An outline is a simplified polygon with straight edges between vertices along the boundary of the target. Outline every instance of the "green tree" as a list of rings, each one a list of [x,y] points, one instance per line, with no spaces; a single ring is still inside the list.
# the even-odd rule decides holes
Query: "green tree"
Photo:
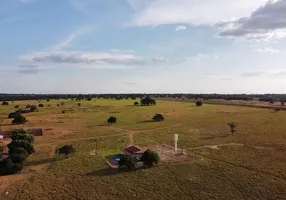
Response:
[[[237,125],[233,122],[229,123],[228,124],[228,125],[230,129],[230,131],[232,134],[232,135],[237,131],[235,129]]]
[[[25,117],[20,114],[19,114],[15,116],[14,120],[12,120],[12,123],[15,124],[25,124],[27,121]]]
[[[153,166],[154,164],[158,164],[160,160],[160,159],[159,155],[155,152],[150,150],[146,150],[143,154],[141,158],[141,161],[146,165]]]
[[[119,165],[120,167],[125,166],[130,170],[135,167],[135,162],[136,164],[135,158],[129,155],[124,155],[120,158]]]
[[[23,148],[21,147],[17,147],[19,148],[13,148],[13,149],[12,153],[9,149],[9,160],[10,158],[13,162],[14,163],[19,163],[23,165],[24,162],[28,156],[28,155],[27,151]]]
[[[35,152],[34,145],[31,143],[25,140],[12,140],[12,142],[11,142],[7,145],[9,149],[9,155],[12,154],[19,152],[18,151],[17,147],[18,148],[22,148],[26,150],[28,154],[29,155],[30,155]]]
[[[34,144],[34,136],[29,133],[23,129],[16,129],[18,130],[14,130],[11,137],[12,140],[24,140],[32,144]]]

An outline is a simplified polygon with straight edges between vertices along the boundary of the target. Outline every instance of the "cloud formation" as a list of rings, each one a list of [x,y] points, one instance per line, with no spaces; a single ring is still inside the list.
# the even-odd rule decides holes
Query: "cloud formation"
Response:
[[[216,26],[222,30],[219,33],[220,36],[237,37],[245,37],[249,39],[269,39],[273,38],[280,39],[286,37],[286,0],[277,0],[275,1],[273,0],[268,2],[264,5],[255,10],[249,17],[242,17],[237,20],[219,23]]]
[[[175,30],[178,31],[183,31],[187,29],[187,27],[185,26],[177,26]]]
[[[258,8],[269,0],[241,0],[237,1],[223,0],[180,0],[179,2],[174,0],[126,0],[134,11],[134,16],[131,25],[136,26],[151,26],[165,24],[178,24],[211,25],[223,21],[228,21],[234,18],[240,18],[245,17],[250,15],[252,11]]]
[[[264,47],[264,48],[252,50],[255,52],[262,53],[268,53],[275,54],[280,53],[280,50],[272,48],[273,47]]]
[[[154,57],[153,60],[155,62],[167,62],[168,60],[168,58],[162,57]]]

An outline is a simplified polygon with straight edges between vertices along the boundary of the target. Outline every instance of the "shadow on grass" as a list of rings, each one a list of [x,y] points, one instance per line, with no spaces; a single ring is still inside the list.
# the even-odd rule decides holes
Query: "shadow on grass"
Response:
[[[54,160],[54,158],[47,158],[42,160],[32,161],[28,162],[25,166],[31,166],[45,164],[52,163]]]
[[[131,170],[130,170],[126,168],[121,168],[117,169],[107,168],[92,172],[85,174],[87,176],[95,176],[100,177],[109,176],[113,176],[119,174],[126,173],[130,173],[143,169],[147,168],[146,167],[140,166],[141,167],[137,167]]]
[[[157,123],[161,121],[148,120],[143,120],[145,121],[141,121],[137,123],[156,123],[157,121]]]

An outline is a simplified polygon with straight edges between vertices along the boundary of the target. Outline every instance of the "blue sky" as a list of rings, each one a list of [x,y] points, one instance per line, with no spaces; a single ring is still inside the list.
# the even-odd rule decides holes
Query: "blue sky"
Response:
[[[0,0],[0,92],[11,93],[135,93],[143,92],[150,93],[164,92],[177,93],[181,92],[188,93],[285,93],[286,77],[286,0],[240,0],[234,1],[222,0],[100,0]]]

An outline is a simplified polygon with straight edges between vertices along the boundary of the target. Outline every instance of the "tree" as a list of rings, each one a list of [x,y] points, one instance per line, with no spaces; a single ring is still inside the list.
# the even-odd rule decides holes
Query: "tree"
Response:
[[[204,104],[200,101],[196,101],[196,106],[199,107],[203,105]]]
[[[233,122],[229,123],[228,124],[228,125],[230,129],[230,131],[232,134],[232,135],[237,131],[235,129],[237,125]]]
[[[25,107],[27,108],[31,108],[31,105],[29,104]]]
[[[161,114],[156,114],[153,118],[153,120],[158,122],[159,121],[163,121],[165,119],[163,115]]]
[[[125,166],[130,170],[135,167],[136,162],[135,158],[130,155],[124,155],[120,157],[119,165],[120,167]]]
[[[14,108],[18,109],[19,107],[19,105],[15,105]]]
[[[27,154],[30,155],[35,152],[34,145],[34,144],[29,142],[25,140],[13,140],[7,145],[9,149],[9,155],[12,154],[16,153],[18,152],[18,148],[22,148],[26,150]]]
[[[285,101],[283,100],[281,100],[281,106],[284,106],[285,105]]]
[[[66,145],[62,147],[57,150],[57,154],[62,155],[63,153],[66,157],[67,156],[70,154],[75,153],[75,150],[72,145]]]
[[[141,99],[140,103],[142,104],[140,105],[146,105],[144,106],[149,105],[156,105],[156,101],[150,97],[148,96],[146,97],[142,99]]]
[[[30,133],[23,129],[16,129],[18,130],[14,130],[11,137],[12,140],[24,140],[32,144],[34,144],[34,140],[35,140],[33,135],[30,134]]]
[[[0,175],[9,175],[14,174],[18,172],[23,169],[23,166],[22,166],[18,164],[13,163],[13,162],[10,158],[6,159],[0,160]]]
[[[64,102],[61,102],[62,107],[64,104]]]
[[[81,103],[78,103],[79,108],[81,105]]]
[[[27,121],[25,117],[20,114],[18,114],[14,119],[13,121],[12,119],[12,124],[25,124]]]
[[[1,105],[9,105],[9,103],[5,101],[1,103],[3,104]]]
[[[39,104],[38,107],[44,107],[44,104]]]
[[[30,108],[30,112],[33,112],[37,110],[37,106],[35,105],[31,105]]]
[[[14,148],[11,152],[9,149],[9,159],[10,159],[15,163],[19,163],[23,164],[26,159],[28,156],[29,155],[27,151],[22,147],[17,147],[19,148]]]
[[[154,164],[158,164],[160,160],[160,159],[159,155],[155,152],[150,150],[146,150],[143,154],[141,158],[141,161],[146,165],[153,166]]]
[[[16,116],[20,114],[17,112],[12,112],[10,113],[9,113],[8,117],[9,119],[14,118],[18,117]]]
[[[112,116],[107,120],[108,124],[116,124],[117,120],[117,118],[113,116]]]
[[[134,101],[134,106],[136,106],[140,104],[136,101],[135,103]]]

